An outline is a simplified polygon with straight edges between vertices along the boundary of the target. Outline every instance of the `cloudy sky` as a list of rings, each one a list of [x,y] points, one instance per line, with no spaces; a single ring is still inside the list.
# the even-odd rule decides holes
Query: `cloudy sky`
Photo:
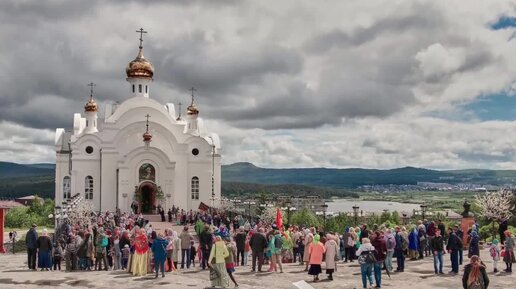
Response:
[[[126,100],[128,91],[124,73],[125,65],[136,56],[138,41],[136,30],[143,26],[149,32],[145,37],[145,54],[154,64],[156,71],[151,97],[163,102],[188,102],[188,87],[195,86],[198,90],[197,101],[207,127],[222,136],[224,164],[245,160],[264,167],[349,167],[388,168],[410,166],[444,169],[475,168],[516,169],[516,1],[274,1],[201,0],[195,1],[48,1],[8,0],[0,2],[0,155],[0,160],[24,163],[53,162],[55,158],[53,144],[55,127],[71,128],[73,113],[82,111],[88,92],[87,82],[95,81],[98,102]]]

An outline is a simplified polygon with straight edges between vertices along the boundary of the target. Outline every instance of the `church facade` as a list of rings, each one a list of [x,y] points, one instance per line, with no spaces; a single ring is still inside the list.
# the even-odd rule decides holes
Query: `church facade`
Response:
[[[55,201],[59,204],[78,193],[86,200],[92,202],[98,211],[114,211],[118,208],[123,211],[129,211],[132,205],[144,213],[153,213],[158,204],[166,210],[174,206],[187,210],[198,208],[201,202],[209,205],[217,203],[221,196],[221,168],[220,141],[217,134],[206,132],[195,101],[193,87],[191,104],[186,108],[186,116],[181,116],[180,106],[177,112],[173,103],[161,104],[150,97],[154,71],[153,65],[144,57],[141,37],[138,56],[128,64],[126,71],[128,86],[128,98],[120,104],[106,104],[103,115],[99,115],[99,109],[94,99],[92,82],[90,96],[84,108],[84,114],[75,113],[71,132],[61,128],[56,129],[55,143],[56,157]]]

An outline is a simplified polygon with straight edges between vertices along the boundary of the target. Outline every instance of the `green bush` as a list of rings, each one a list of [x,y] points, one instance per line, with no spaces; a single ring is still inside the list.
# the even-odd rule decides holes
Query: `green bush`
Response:
[[[46,200],[43,202],[35,201],[31,203],[30,207],[21,207],[12,209],[6,214],[5,219],[5,227],[10,228],[29,228],[33,224],[40,226],[44,226],[53,227],[53,219],[49,219],[48,216],[49,214],[53,214],[54,206],[54,201],[50,200]]]
[[[317,227],[321,224],[318,219],[316,215],[313,212],[306,208],[305,208],[300,211],[298,211],[291,216],[291,222],[292,224],[296,224],[305,227]]]

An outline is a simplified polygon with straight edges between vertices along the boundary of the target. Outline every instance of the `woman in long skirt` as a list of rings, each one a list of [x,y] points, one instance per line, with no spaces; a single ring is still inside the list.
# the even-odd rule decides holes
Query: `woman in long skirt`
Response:
[[[318,275],[322,273],[321,265],[325,251],[325,247],[320,241],[320,235],[315,233],[312,243],[309,244],[309,260],[310,266],[308,274],[313,276],[313,281],[315,282],[319,281]]]
[[[52,266],[51,254],[52,248],[52,244],[50,238],[48,237],[48,233],[46,229],[44,229],[41,236],[37,239],[38,257],[38,268],[42,269],[41,270],[41,271],[46,270],[50,270]]]
[[[216,242],[212,247],[208,261],[208,265],[210,268],[210,275],[211,283],[212,287],[219,287],[226,288],[230,286],[229,279],[230,281],[226,268],[225,263],[225,259],[229,254],[228,250],[225,244],[222,240],[220,236],[216,236]],[[215,270],[218,275],[211,279],[211,270]]]
[[[308,231],[308,232],[306,235],[304,242],[304,249],[303,260],[305,263],[305,271],[308,271],[308,269],[310,258],[309,248],[313,241],[313,234]]]
[[[325,257],[326,269],[326,273],[328,276],[328,280],[333,280],[333,276],[332,275],[336,270],[337,266],[336,265],[335,257],[337,256],[338,249],[339,249],[335,240],[336,236],[329,234],[327,234],[327,241],[325,244],[325,249],[326,253]]]
[[[505,254],[503,259],[506,264],[506,267],[505,272],[512,272],[512,263],[515,263],[515,259],[514,252],[515,241],[513,237],[511,232],[507,229],[504,233],[506,238],[505,239]]]
[[[132,274],[135,276],[144,276],[148,273],[149,257],[149,245],[145,230],[146,229],[141,229],[135,239],[134,247],[135,251],[133,255],[132,266]]]

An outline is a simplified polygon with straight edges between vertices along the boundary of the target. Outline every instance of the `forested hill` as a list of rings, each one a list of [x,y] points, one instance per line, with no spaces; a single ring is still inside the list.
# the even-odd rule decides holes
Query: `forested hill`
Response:
[[[516,170],[468,170],[440,171],[409,167],[388,170],[366,169],[355,168],[349,169],[308,168],[278,169],[261,168],[249,163],[236,163],[222,166],[222,191],[224,195],[235,195],[247,193],[251,194],[265,190],[275,194],[308,194],[313,193],[321,195],[343,195],[350,194],[345,190],[364,185],[414,185],[418,182],[465,183],[473,183],[483,185],[489,185],[512,184],[516,183]],[[0,198],[12,197],[36,194],[45,197],[53,196],[55,164],[34,164],[26,165],[4,162],[0,162]]]

